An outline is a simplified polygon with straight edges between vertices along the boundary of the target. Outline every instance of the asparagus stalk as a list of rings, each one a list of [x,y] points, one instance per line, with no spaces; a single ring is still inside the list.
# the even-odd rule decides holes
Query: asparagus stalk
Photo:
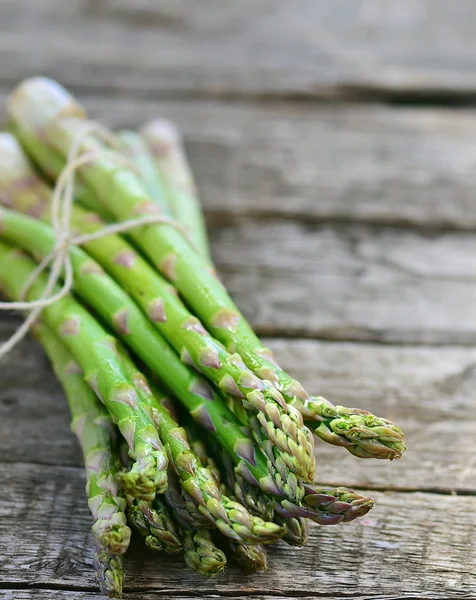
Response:
[[[168,410],[161,404],[160,399],[154,395],[142,373],[138,371],[134,364],[127,354],[124,348],[117,346],[126,373],[134,383],[137,390],[142,399],[151,409],[162,440],[166,447],[173,467],[177,472],[183,490],[190,495],[196,503],[199,511],[210,519],[211,523],[219,529],[223,535],[238,542],[256,543],[274,541],[282,536],[283,531],[282,527],[253,516],[243,506],[229,498],[221,492],[211,472],[203,466],[199,458],[191,450],[185,430],[172,418]]]
[[[174,212],[167,193],[164,187],[161,175],[157,170],[152,156],[149,151],[145,142],[136,132],[129,130],[123,130],[117,134],[118,142],[123,152],[130,160],[140,174],[144,186],[148,194],[164,208],[169,216],[174,216]]]
[[[335,415],[330,406],[327,411],[323,409],[321,416],[323,422],[319,423],[309,420],[304,423],[323,441],[338,446],[344,446],[353,454],[361,458],[398,458],[405,450],[402,431],[387,420],[376,417],[369,412],[358,409],[351,409],[341,406],[335,406]],[[206,233],[203,226],[203,218],[193,176],[184,151],[179,132],[170,121],[156,120],[145,125],[141,131],[156,159],[157,168],[162,175],[165,188],[171,190],[172,203],[171,207],[178,221],[189,226],[190,230],[199,238]],[[272,370],[274,360],[270,354],[271,359],[264,367]],[[289,380],[290,385],[299,388],[300,384]],[[315,417],[302,411],[304,416],[315,419]],[[285,379],[285,374],[281,373],[280,377]],[[288,393],[283,394],[288,401]],[[236,348],[241,347],[235,343]],[[265,349],[265,354],[270,351]]]
[[[327,431],[334,433],[333,442],[348,448],[355,456],[398,459],[405,450],[402,431],[385,420],[376,424],[372,418],[360,419],[357,428],[349,417],[349,413],[362,416],[361,411],[354,412],[350,409],[340,410],[322,397],[312,398],[302,386],[279,367],[268,349],[263,346],[215,276],[208,262],[191,248],[186,239],[171,225],[164,223],[134,230],[130,235],[149,258],[176,287],[211,333],[232,352],[238,352],[247,364],[261,379],[270,381],[279,389],[280,393],[273,408],[277,427],[288,433],[290,420],[296,430],[304,433],[302,414],[309,420],[322,421],[325,425],[316,427],[315,434],[328,441]],[[23,132],[24,137],[34,137],[64,158],[86,120],[86,111],[58,84],[43,77],[24,81],[11,95],[8,104],[8,112],[17,129]],[[120,221],[157,211],[159,207],[150,202],[139,177],[109,155],[80,170],[83,179],[105,211]],[[83,151],[96,151],[104,146],[93,136],[89,136],[82,146]],[[385,439],[379,440],[380,428],[385,428]],[[254,409],[261,413],[262,406],[255,404]],[[332,427],[335,420],[339,427]]]
[[[141,134],[155,160],[157,170],[162,179],[162,185],[165,190],[165,194],[175,218],[186,227],[199,250],[206,259],[210,257],[205,221],[203,216],[193,175],[186,159],[181,136],[173,123],[164,119],[157,119],[146,124],[141,130]]]
[[[134,314],[134,303],[125,304],[129,312],[128,330],[121,327],[122,321],[115,316],[124,312],[122,303],[127,300],[117,285],[98,269],[97,264],[87,258],[79,248],[71,248],[71,254],[75,275],[75,289],[110,322],[153,370],[163,377],[164,381],[177,395],[198,422],[210,431],[214,432],[222,445],[231,455],[242,475],[248,478],[250,482],[275,495],[286,515],[292,510],[294,516],[300,516],[303,511],[293,493],[295,477],[292,473],[270,472],[266,460],[208,384],[195,375],[181,362],[166,343],[155,331],[139,310]],[[66,327],[60,319],[62,305],[71,314],[65,317],[66,325],[74,324],[74,334],[65,338],[72,344],[76,343],[76,352],[84,354],[83,360],[89,360],[88,366],[92,374],[87,377],[94,385],[103,373],[92,355],[84,350],[90,340],[89,329],[93,338],[104,336],[104,341],[98,345],[97,354],[102,361],[107,351],[114,358],[108,358],[117,364],[117,357],[111,347],[112,342],[89,314],[70,298],[66,298],[46,309],[45,314],[53,313],[52,318],[57,320],[59,330]],[[24,248],[37,252],[45,240],[44,255],[51,251],[53,240],[52,233],[47,226],[21,214],[4,209],[2,213],[2,227],[0,235],[18,243]],[[19,297],[22,288],[19,282],[25,283],[34,266],[13,252],[11,260],[20,262],[22,269],[14,280],[14,292]],[[130,441],[129,419],[118,423],[124,428],[123,435]],[[134,400],[141,400],[132,384],[117,383],[134,394]],[[151,501],[155,494],[142,490],[140,497],[138,492],[130,494]],[[113,312],[111,308],[119,299],[121,308]],[[107,378],[101,377],[101,385],[109,385]],[[158,439],[155,444],[157,454],[161,450]],[[116,405],[120,404],[111,400],[113,409],[119,410]],[[126,414],[135,410],[127,405]],[[142,403],[134,409],[142,412]],[[156,435],[155,428],[148,438]],[[9,277],[8,270],[3,276]],[[316,518],[321,518],[321,514],[317,513]],[[5,256],[9,254],[4,247]]]
[[[261,408],[258,418],[266,434],[281,450],[283,459],[290,470],[308,481],[312,481],[315,469],[315,462],[312,437],[309,430],[296,428],[291,420],[287,421],[287,433],[279,428],[279,416],[275,410],[275,400],[279,400],[279,395],[273,387],[257,378],[244,364],[239,355],[229,355],[221,345],[212,338],[197,319],[190,313],[175,295],[175,291],[122,237],[111,236],[85,244],[85,248],[137,302],[150,319],[152,323],[182,357],[183,361],[197,368],[223,391],[233,392],[238,403],[241,399],[250,408]],[[32,214],[49,221],[50,191],[34,174],[22,155],[20,147],[14,147],[14,140],[4,134],[0,139],[0,179],[7,190],[3,201],[18,210]],[[95,215],[74,206],[72,226],[81,233],[92,233],[106,225]],[[130,329],[129,321],[133,318],[117,307],[116,313],[122,316],[121,326]],[[29,189],[19,185],[27,176],[30,183]]]
[[[341,521],[344,516],[333,514],[317,505],[303,506],[304,492],[301,484],[294,474],[288,470],[286,462],[270,443],[266,445],[268,452],[268,461],[257,450],[235,420],[234,427],[230,429],[230,413],[207,385],[180,363],[165,341],[158,335],[141,312],[120,288],[102,272],[98,265],[78,248],[72,248],[71,254],[75,275],[76,291],[107,320],[147,364],[161,376],[169,387],[192,413],[193,417],[205,427],[216,433],[220,442],[232,456],[239,469],[240,475],[249,479],[250,483],[259,485],[264,491],[275,495],[275,509],[286,517],[306,516],[322,524],[332,524]],[[54,234],[48,227],[30,218],[5,209],[2,214],[3,224],[0,234],[34,253],[48,254],[54,246]],[[154,498],[142,498],[149,501]]]
[[[226,330],[235,331],[259,345],[257,338],[210,269],[208,262],[199,256],[180,232],[168,222],[134,229],[130,235],[162,273],[173,283],[215,337],[226,344]],[[8,102],[9,115],[18,127],[29,130],[36,129],[46,143],[65,156],[86,121],[84,111],[63,88],[50,80],[38,78],[26,81],[14,91]],[[157,203],[151,202],[138,176],[132,171],[125,168],[122,161],[109,154],[92,162],[79,171],[86,185],[90,187],[105,210],[121,221],[158,211]],[[297,397],[288,405],[278,391],[266,402],[259,390],[255,390],[253,409],[265,415],[271,403],[275,425],[289,435],[298,432],[306,436],[301,414],[293,404],[299,401]],[[96,152],[102,148],[102,144],[91,134],[81,146],[81,150]],[[248,347],[248,356],[239,351],[252,369],[256,366]],[[266,371],[264,379],[270,379]]]
[[[121,482],[126,492],[140,499],[153,500],[156,493],[165,492],[167,481],[166,473],[167,459],[155,426],[148,412],[141,402],[137,392],[132,384],[124,374],[113,346],[113,340],[79,303],[68,295],[44,309],[42,314],[46,324],[60,337],[80,366],[89,385],[103,402],[128,443],[130,456],[136,461],[127,473],[121,473]],[[25,285],[36,266],[31,260],[2,242],[0,248],[0,277],[9,296],[15,299],[19,298]],[[46,287],[46,278],[43,274],[31,287],[28,293],[28,299],[37,299]]]
[[[169,554],[175,554],[181,552],[182,548],[180,536],[176,526],[163,501],[157,496],[153,502],[147,502],[143,500],[132,501],[128,509],[127,514],[129,521],[141,535],[144,539],[146,546],[155,551],[163,551]]]
[[[120,468],[116,447],[113,424],[107,412],[84,382],[79,366],[74,360],[58,337],[44,323],[38,322],[35,326],[35,335],[47,353],[57,377],[65,392],[72,417],[71,428],[77,437],[82,449],[86,468],[86,489],[89,507],[95,519],[92,529],[97,547],[95,562],[97,581],[102,592],[112,597],[120,597],[124,576],[120,557],[128,548],[131,533],[126,521],[124,510],[126,504],[124,498],[120,495],[117,476]]]
[[[309,420],[304,423],[322,440],[337,446],[344,446],[353,454],[361,458],[398,458],[405,450],[402,431],[387,420],[379,418],[366,411],[337,406],[332,409],[329,402],[327,410],[323,405],[320,415],[322,422],[318,423]],[[163,176],[165,187],[172,190],[173,207],[177,220],[188,225],[197,236],[203,235],[203,220],[195,217],[188,222],[188,214],[201,213],[200,204],[189,165],[177,129],[169,121],[157,120],[146,125],[142,132],[156,158],[157,167]],[[290,386],[302,391],[299,383],[290,379],[280,370],[271,354],[270,359],[264,364],[264,368],[273,370],[273,365],[278,371],[280,388]],[[316,420],[315,416],[302,410],[304,417]],[[230,341],[237,349],[242,347],[230,336]],[[187,198],[194,204],[193,213],[188,207]],[[290,394],[283,392],[287,402]],[[257,372],[262,377],[267,371]],[[269,349],[263,349],[265,354],[269,353]]]

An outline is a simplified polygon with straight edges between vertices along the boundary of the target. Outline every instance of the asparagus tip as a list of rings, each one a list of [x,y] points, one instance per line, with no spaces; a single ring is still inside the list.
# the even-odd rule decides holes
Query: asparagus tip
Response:
[[[94,524],[92,528],[95,538],[100,545],[107,549],[113,554],[121,554],[125,553],[130,543],[131,531],[129,527],[123,522],[112,521],[111,519],[98,519]]]
[[[157,494],[166,493],[168,482],[166,463],[164,466],[162,455],[159,453],[157,457],[151,456],[140,461],[136,461],[130,470],[119,475],[123,489],[128,494],[138,499],[152,502]]]
[[[203,575],[209,576],[213,576],[223,572],[226,566],[226,555],[214,544],[208,531],[202,530],[193,531],[191,530],[185,530],[183,535],[184,551],[184,559],[187,566]]]
[[[121,598],[124,579],[124,573],[121,559],[117,556],[111,555],[103,549],[98,549],[94,557],[94,566],[96,573],[97,582],[101,592],[111,598]]]

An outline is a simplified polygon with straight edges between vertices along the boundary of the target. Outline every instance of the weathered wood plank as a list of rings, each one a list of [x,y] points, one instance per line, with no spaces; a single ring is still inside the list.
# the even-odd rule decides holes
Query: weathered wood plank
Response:
[[[473,259],[476,253],[476,239],[470,234],[450,234],[439,236],[425,236],[417,232],[350,226],[338,226],[289,223],[244,223],[212,230],[214,256],[225,285],[256,329],[263,334],[362,340],[405,343],[472,344],[476,343],[476,272]]]
[[[476,183],[476,147],[476,123],[473,112],[432,109],[419,110],[381,106],[316,106],[284,104],[266,106],[208,101],[184,102],[152,101],[113,96],[103,97],[79,94],[92,117],[112,127],[138,127],[147,120],[159,116],[166,116],[176,121],[185,136],[190,159],[198,182],[204,207],[210,223],[225,223],[243,216],[263,219],[271,217],[303,220],[307,222],[327,220],[430,228],[476,230],[476,203],[472,200]],[[0,97],[0,114],[4,111],[6,96],[4,92]]]
[[[309,545],[299,552],[279,543],[270,549],[270,570],[267,575],[245,576],[232,566],[222,577],[211,580],[184,571],[179,559],[155,556],[141,552],[137,543],[127,560],[128,590],[159,591],[186,595],[193,589],[195,594],[257,595],[278,593],[290,597],[328,592],[337,596],[358,597],[374,594],[377,581],[379,594],[432,592],[431,598],[470,597],[476,594],[475,562],[476,556],[476,498],[430,494],[375,493],[376,506],[366,519],[346,525],[327,528],[312,527]],[[1,464],[0,477],[9,484],[3,488],[0,506],[0,575],[3,586],[22,582],[91,588],[92,539],[88,532],[90,519],[82,489],[84,481],[80,470],[73,468]]]
[[[308,221],[333,220],[432,228],[476,229],[476,203],[472,200],[476,183],[476,121],[472,111],[418,110],[380,106],[316,106],[285,104],[265,106],[208,101],[194,102],[178,102],[134,100],[124,97],[96,97],[80,94],[91,115],[112,127],[136,127],[148,120],[162,114],[176,121],[185,135],[192,165],[197,177],[202,199],[210,222],[226,222],[245,215],[255,218],[276,217]],[[4,106],[4,94],[0,104]]]
[[[45,587],[40,589],[0,590],[0,599],[9,600],[27,600],[38,599],[42,600],[46,597],[58,600],[97,600],[102,597],[98,591],[72,591],[68,589],[61,589]],[[145,591],[135,592],[125,591],[125,597],[129,600],[154,600],[158,597],[162,600],[175,600],[179,597],[184,600],[194,600],[198,597],[205,598],[233,598],[237,600],[249,600],[250,595],[246,593],[242,594],[215,593],[211,594],[206,593],[199,595],[182,595],[178,596],[168,591],[157,590],[152,592]],[[419,592],[417,596],[411,596],[403,593],[405,595],[384,594],[359,596],[354,594],[353,598],[359,598],[363,600],[436,600],[432,593]],[[312,593],[300,593],[298,598],[325,598],[325,600],[341,600],[349,597],[340,595],[336,596],[330,595],[326,591],[322,593],[318,592]],[[252,600],[276,600],[290,597],[285,594],[271,595],[267,593],[265,595],[252,593]],[[450,595],[445,600],[461,597]],[[296,596],[291,596],[294,600]],[[468,597],[468,600],[474,599]]]
[[[102,597],[99,592],[60,590],[56,588],[40,588],[42,589],[0,590],[0,599],[7,600],[43,600],[48,597],[57,600],[97,600]],[[195,600],[199,597],[204,598],[232,598],[236,600],[250,600],[250,595],[246,593],[240,594],[216,593],[210,594],[206,593],[199,595],[177,595],[169,591],[155,590],[151,592],[144,591],[136,592],[125,591],[127,600],[155,600],[159,598],[163,600],[177,600],[178,596],[182,600]],[[353,598],[362,598],[362,600],[414,600],[406,595],[402,597],[375,595],[363,597],[354,594]],[[325,598],[325,600],[342,600],[343,596],[328,595],[327,592],[322,593],[300,593],[299,598]],[[288,597],[284,594],[272,595],[252,594],[252,600],[278,600]],[[435,598],[424,593],[418,593],[418,600],[426,598]],[[448,596],[447,600],[458,596]]]
[[[408,93],[428,90],[436,92],[474,93],[476,88],[474,34],[476,8],[472,0],[413,0],[369,2],[365,0],[296,0],[292,3],[245,0],[241,2],[207,0],[194,11],[186,0],[166,0],[158,4],[152,0],[141,0],[132,4],[126,0],[75,0],[68,2],[49,0],[32,3],[27,0],[4,1],[0,5],[0,46],[1,80],[10,82],[24,76],[41,73],[62,79],[66,84],[147,93],[152,92],[206,94],[291,94],[310,98],[357,94],[368,90],[375,93]]]
[[[475,461],[476,419],[472,418],[476,394],[476,351],[472,349],[446,348],[399,347],[320,342],[301,340],[270,340],[265,341],[272,347],[281,363],[311,391],[325,395],[334,402],[367,409],[394,420],[404,428],[409,446],[408,454],[398,462],[358,460],[341,449],[317,442],[318,464],[318,477],[322,482],[360,487],[476,490],[476,465]],[[45,464],[82,465],[82,459],[78,447],[68,427],[69,417],[65,400],[40,350],[33,341],[28,340],[14,350],[2,367],[2,389],[0,393],[0,462],[37,462]],[[3,324],[1,332],[3,338],[13,330],[12,325]]]

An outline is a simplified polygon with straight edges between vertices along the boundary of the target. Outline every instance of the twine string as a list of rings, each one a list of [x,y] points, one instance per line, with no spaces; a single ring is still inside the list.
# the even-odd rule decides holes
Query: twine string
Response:
[[[156,224],[167,224],[179,231],[194,249],[198,251],[191,239],[186,228],[172,218],[156,214],[143,216],[108,225],[92,233],[73,236],[71,230],[72,207],[74,200],[75,178],[78,169],[104,157],[111,157],[125,167],[131,169],[131,161],[121,153],[118,145],[109,130],[94,122],[86,122],[77,132],[68,151],[66,163],[57,180],[51,196],[51,225],[55,234],[55,244],[53,250],[43,258],[29,276],[21,292],[19,301],[7,302],[0,302],[0,310],[26,311],[28,313],[24,321],[9,339],[0,346],[0,359],[7,355],[27,334],[43,309],[54,304],[63,298],[71,291],[74,280],[74,273],[70,253],[71,247],[77,246],[115,234],[125,233],[138,227]],[[46,285],[39,298],[35,300],[25,300],[28,293],[44,271],[50,268]],[[98,148],[81,153],[81,148],[86,136],[93,133],[109,147]],[[59,290],[54,291],[62,277],[63,283]],[[132,165],[132,169],[137,173],[137,169]]]

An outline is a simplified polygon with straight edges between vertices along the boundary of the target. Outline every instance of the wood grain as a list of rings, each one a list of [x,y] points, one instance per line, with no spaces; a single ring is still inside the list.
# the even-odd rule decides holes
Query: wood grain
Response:
[[[307,222],[337,221],[429,229],[476,230],[476,204],[473,197],[476,184],[476,122],[472,111],[452,111],[441,109],[421,110],[373,105],[323,105],[222,103],[214,101],[153,101],[107,95],[99,97],[81,93],[79,97],[92,117],[114,128],[139,126],[149,119],[164,116],[176,121],[183,133],[209,223],[232,223],[244,216],[263,221],[270,218],[296,220]],[[4,92],[0,97],[1,114],[7,99]]]
[[[209,221],[220,224],[230,222],[247,215],[254,219],[284,218],[312,222],[327,220],[430,229],[449,229],[476,230],[476,204],[473,197],[476,184],[476,122],[473,111],[423,110],[372,105],[345,105],[267,104],[223,103],[211,101],[175,102],[142,100],[111,96],[97,97],[85,93],[78,95],[91,115],[112,127],[138,127],[149,119],[163,115],[177,122],[186,139],[187,148]]]
[[[318,461],[317,477],[322,483],[341,484],[362,488],[476,491],[476,467],[473,444],[467,441],[476,439],[476,419],[472,416],[476,395],[476,353],[475,349],[453,348],[397,347],[366,344],[331,343],[300,340],[271,340],[264,340],[275,352],[280,362],[310,390],[324,395],[334,402],[367,409],[396,421],[406,433],[409,450],[402,460],[394,462],[356,459],[344,450],[319,442],[316,446]],[[0,461],[82,466],[82,460],[78,447],[69,429],[69,416],[65,399],[39,348],[33,341],[26,341],[9,356],[2,368],[3,388],[0,392]],[[4,324],[2,334],[4,338],[14,328]]]
[[[317,443],[318,477],[323,483],[346,484],[370,492],[377,504],[366,519],[344,526],[312,529],[309,545],[299,552],[280,543],[270,549],[271,566],[268,575],[245,577],[232,565],[223,577],[209,580],[185,571],[178,560],[146,554],[136,540],[127,561],[126,599],[134,600],[209,597],[257,598],[391,599],[476,599],[476,464],[475,457],[476,324],[476,202],[476,123],[472,110],[316,102],[329,99],[468,104],[476,97],[476,51],[474,43],[476,5],[468,0],[321,0],[280,0],[204,1],[194,10],[188,1],[59,0],[0,0],[0,97],[22,77],[43,73],[73,88],[93,116],[113,127],[133,127],[162,114],[176,121],[183,132],[210,224],[214,252],[224,283],[283,365],[311,390],[339,403],[366,408],[397,421],[406,431],[409,451],[401,461],[359,461],[344,450]],[[0,594],[1,600],[91,600],[97,597],[91,568],[92,544],[80,452],[69,428],[66,402],[39,348],[30,339],[14,350],[1,367],[0,410]],[[6,339],[19,320],[0,314],[0,339]]]
[[[180,560],[143,553],[136,544],[126,562],[128,578],[126,590],[160,591],[164,594],[188,595],[192,589],[195,594],[254,595],[265,594],[291,597],[322,594],[325,590],[337,596],[358,597],[374,594],[377,580],[380,594],[431,592],[434,599],[466,597],[476,594],[475,564],[476,554],[476,498],[417,493],[383,493],[375,492],[376,506],[366,519],[346,525],[325,528],[313,527],[309,544],[301,550],[294,550],[282,543],[270,548],[270,569],[267,575],[245,576],[232,566],[222,577],[207,579],[183,570]],[[2,494],[0,528],[0,569],[3,587],[20,582],[48,586],[59,585],[90,589],[91,583],[92,538],[89,533],[90,519],[82,489],[84,482],[82,471],[77,468],[0,464],[0,475],[8,484]],[[296,565],[300,577],[289,577],[289,565]],[[19,523],[13,532],[11,522]]]
[[[43,600],[47,597],[57,600],[97,600],[102,597],[95,591],[82,591],[60,590],[56,587],[52,588],[48,587],[38,589],[6,590],[0,590],[0,599],[7,600]],[[162,600],[176,600],[178,596],[174,594],[167,591],[164,593],[160,590],[156,590],[152,592],[143,591],[137,592],[127,592],[126,596],[127,600],[154,600],[158,598]],[[250,598],[250,594],[216,594],[210,595],[206,593],[200,596],[194,595],[188,595],[186,591],[185,595],[179,596],[183,600],[196,600],[197,597],[208,598],[232,597],[236,600],[245,600]],[[300,594],[298,598],[325,598],[325,600],[342,600],[343,596],[312,594],[311,593],[304,595]],[[251,597],[255,600],[275,600],[282,599],[286,595],[265,595],[253,593]],[[380,596],[372,596],[370,600],[400,600],[393,595],[392,598]],[[424,595],[419,595],[419,598],[427,598],[430,596]],[[407,595],[401,600],[408,600]]]
[[[435,237],[389,229],[377,229],[355,226],[339,226],[290,223],[268,223],[265,227],[260,223],[244,222],[212,232],[214,256],[224,283],[244,313],[261,334],[315,337],[330,339],[380,341],[390,343],[459,344],[473,345],[476,340],[476,291],[474,262],[476,239],[470,234],[449,234]]]
[[[227,1],[206,0],[194,11],[186,0],[166,0],[158,4],[152,0],[139,0],[132,4],[126,0],[43,0],[33,3],[28,0],[3,1],[0,6],[0,80],[10,83],[28,75],[40,73],[61,79],[67,85],[128,92],[133,94],[246,95],[289,95],[308,98],[375,96],[424,96],[430,92],[437,97],[454,94],[469,96],[476,89],[474,31],[476,5],[470,0],[402,0],[396,3],[391,0],[326,0],[318,2],[311,0],[280,1],[258,0]]]

